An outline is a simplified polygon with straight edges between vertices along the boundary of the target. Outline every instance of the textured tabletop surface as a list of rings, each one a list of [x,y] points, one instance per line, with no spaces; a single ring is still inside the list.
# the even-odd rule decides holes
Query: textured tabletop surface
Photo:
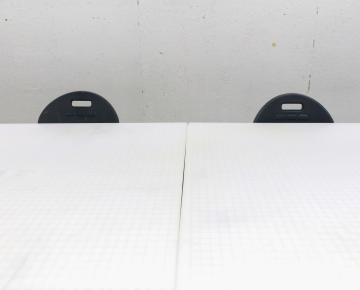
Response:
[[[188,130],[187,154],[180,234],[179,269],[177,278],[179,290],[217,289],[278,290],[360,289],[360,124],[190,124]]]
[[[236,289],[255,290],[274,289],[279,290],[360,289],[360,124],[190,124],[186,130],[186,124],[36,125],[0,125],[0,290],[167,290]],[[181,197],[185,150],[186,149],[184,192]]]
[[[67,290],[164,289],[174,289],[176,254],[186,129],[186,124],[167,124],[41,125],[0,125],[0,289],[37,290]]]

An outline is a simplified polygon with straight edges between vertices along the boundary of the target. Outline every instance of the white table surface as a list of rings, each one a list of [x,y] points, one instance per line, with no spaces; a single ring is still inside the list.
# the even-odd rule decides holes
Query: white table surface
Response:
[[[180,237],[178,290],[195,290],[204,289],[285,290],[360,289],[360,124],[190,124],[188,130],[186,166]]]
[[[360,124],[190,124],[186,130],[186,124],[0,125],[0,290],[116,290],[214,289],[279,290],[360,289]],[[181,220],[179,221],[185,141],[187,154]]]
[[[186,124],[116,124],[90,125],[86,124],[50,125],[0,125],[0,289],[68,290],[161,289],[173,289],[175,280],[175,269],[184,154],[186,135]]]

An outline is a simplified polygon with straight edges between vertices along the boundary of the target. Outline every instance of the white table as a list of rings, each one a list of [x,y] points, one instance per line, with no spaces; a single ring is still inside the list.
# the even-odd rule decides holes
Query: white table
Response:
[[[360,289],[360,124],[189,124],[161,124],[35,125],[0,125],[0,290],[124,290],[203,290],[235,289],[254,290],[274,289],[279,290]],[[184,191],[181,197],[186,142]]]
[[[97,290],[124,289],[173,289],[176,259],[186,128],[186,124],[163,124],[41,125],[0,125],[0,289],[38,290],[77,289]]]
[[[202,289],[285,290],[360,289],[360,124],[190,124],[188,129],[186,166],[181,225],[178,279],[178,290],[197,290]]]

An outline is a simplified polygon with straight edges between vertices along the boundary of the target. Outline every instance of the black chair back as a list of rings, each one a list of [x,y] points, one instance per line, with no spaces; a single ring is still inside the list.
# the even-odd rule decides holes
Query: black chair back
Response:
[[[83,91],[79,91],[66,94],[52,101],[42,112],[38,121],[40,123],[120,123],[116,112],[110,103],[104,98],[94,93]]]
[[[278,96],[272,99],[263,106],[257,115],[254,121],[256,123],[332,123],[334,122],[328,111],[317,101],[307,96],[299,94],[290,93]]]

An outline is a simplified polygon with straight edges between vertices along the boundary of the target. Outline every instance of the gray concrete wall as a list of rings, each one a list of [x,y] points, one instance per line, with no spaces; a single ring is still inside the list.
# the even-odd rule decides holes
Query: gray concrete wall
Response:
[[[299,92],[315,97],[331,112],[337,122],[360,122],[360,55],[360,17],[360,2],[353,0],[302,0],[224,0],[64,0],[51,1],[43,0],[0,0],[0,122],[36,122],[41,110],[53,99],[67,92],[78,90],[88,90],[103,95],[114,105],[122,122],[183,121],[252,121],[259,108],[271,97],[287,92]]]

